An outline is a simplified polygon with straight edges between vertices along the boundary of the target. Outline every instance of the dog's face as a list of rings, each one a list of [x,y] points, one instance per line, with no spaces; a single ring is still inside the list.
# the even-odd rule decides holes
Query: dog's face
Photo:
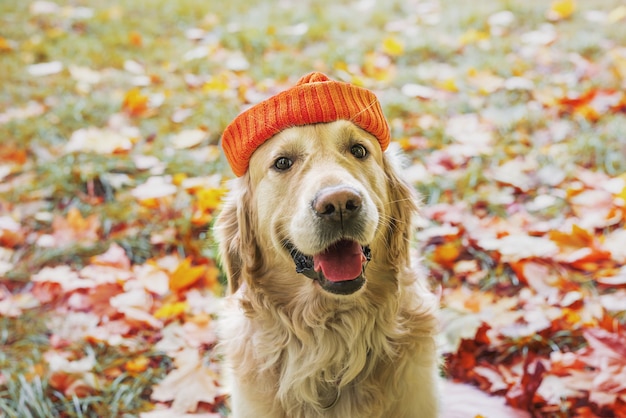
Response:
[[[307,288],[333,296],[355,295],[368,284],[368,262],[403,263],[407,260],[410,217],[415,208],[412,194],[407,186],[397,178],[375,137],[348,121],[292,127],[279,133],[259,147],[251,157],[249,169],[220,217],[222,254],[233,290],[237,288],[242,269],[249,271],[244,276],[264,276],[272,269],[278,281],[290,281],[279,286]]]

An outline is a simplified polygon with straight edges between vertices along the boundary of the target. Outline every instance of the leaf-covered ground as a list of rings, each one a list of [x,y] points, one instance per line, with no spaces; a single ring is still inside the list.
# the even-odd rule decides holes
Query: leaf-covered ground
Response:
[[[226,394],[220,382],[214,321],[219,313],[223,279],[218,268],[210,228],[230,174],[217,146],[222,129],[241,109],[287,87],[312,69],[375,90],[383,103],[396,143],[407,153],[407,178],[424,196],[423,221],[415,240],[442,300],[440,345],[447,364],[441,373],[451,380],[472,384],[537,417],[626,417],[626,7],[620,1],[460,1],[444,0],[258,2],[177,0],[49,1],[2,0],[0,12],[0,415],[8,417],[170,416],[219,417],[227,414]]]

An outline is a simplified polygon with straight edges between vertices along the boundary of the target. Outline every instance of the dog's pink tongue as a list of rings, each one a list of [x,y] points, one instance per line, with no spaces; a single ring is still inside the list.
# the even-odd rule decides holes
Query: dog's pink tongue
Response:
[[[365,259],[361,246],[357,242],[351,241],[343,240],[334,244],[323,252],[313,257],[315,271],[321,271],[329,281],[336,282],[352,280],[358,277],[362,271],[362,266]]]

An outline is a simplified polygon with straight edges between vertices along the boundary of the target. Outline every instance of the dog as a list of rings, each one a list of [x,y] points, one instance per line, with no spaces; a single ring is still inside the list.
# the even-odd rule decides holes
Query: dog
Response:
[[[417,270],[412,266],[410,252],[412,221],[417,210],[415,193],[398,175],[391,158],[382,151],[375,137],[348,120],[288,127],[259,146],[252,154],[247,172],[231,184],[231,191],[216,222],[220,256],[228,279],[230,295],[220,322],[221,345],[232,373],[233,385],[231,399],[233,417],[297,418],[302,417],[373,418],[434,417],[438,415],[438,364],[435,342],[437,302]]]

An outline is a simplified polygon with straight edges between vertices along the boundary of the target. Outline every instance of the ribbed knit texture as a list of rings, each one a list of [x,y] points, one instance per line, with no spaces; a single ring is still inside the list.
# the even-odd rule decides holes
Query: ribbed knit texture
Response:
[[[236,117],[226,128],[222,137],[222,146],[227,159],[235,175],[242,176],[247,171],[251,155],[261,144],[286,128],[318,123],[325,123],[343,119],[351,121],[377,138],[383,151],[387,148],[390,140],[390,134],[388,125],[376,96],[369,90],[347,83],[332,80],[322,73],[315,72],[302,77],[295,86],[253,106]]]

